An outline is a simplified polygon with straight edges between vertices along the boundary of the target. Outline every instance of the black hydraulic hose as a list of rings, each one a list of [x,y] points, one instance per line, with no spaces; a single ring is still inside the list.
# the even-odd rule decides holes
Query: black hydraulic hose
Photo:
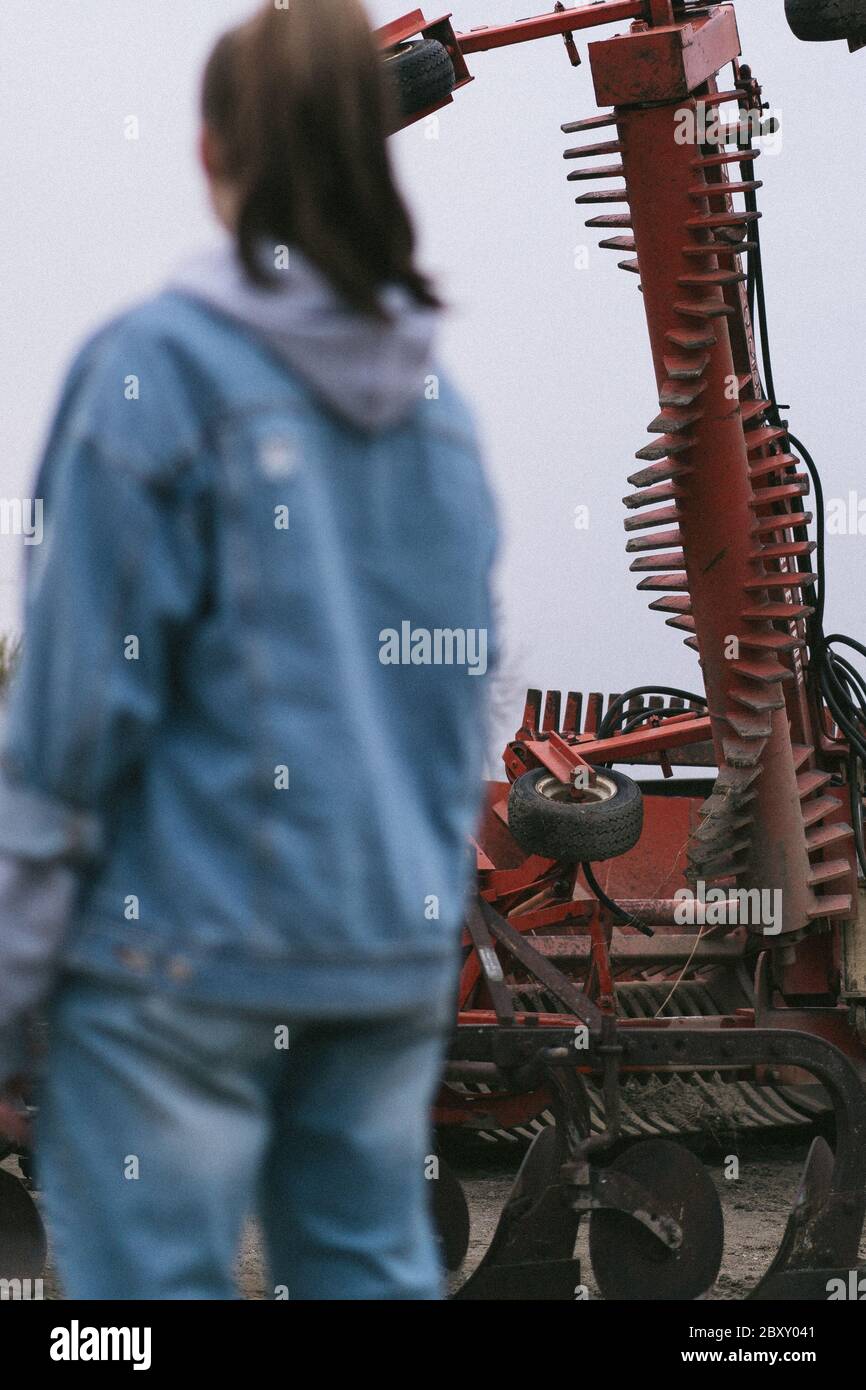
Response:
[[[866,879],[866,837],[864,837],[864,828],[863,807],[859,784],[861,764],[856,756],[852,756],[849,761],[849,781],[851,788],[851,805],[852,821],[855,834],[855,843],[861,872]]]
[[[639,918],[627,912],[605,893],[596,879],[590,864],[584,862],[581,866],[589,888],[599,902],[605,907],[622,923],[633,927],[646,936],[651,937],[655,935],[654,931]]]
[[[597,734],[598,739],[611,737],[619,728],[626,717],[626,707],[631,700],[650,695],[665,695],[682,699],[685,703],[706,706],[706,698],[697,694],[672,687],[662,686],[643,686],[627,691],[612,702],[602,721]],[[646,710],[646,715],[663,712]],[[685,710],[678,710],[673,713],[685,713]]]
[[[819,645],[824,621],[826,580],[825,509],[823,487],[819,471],[811,454],[802,442],[788,430],[787,438],[790,444],[802,458],[809,473],[815,502],[815,530],[817,545],[815,556],[816,570],[818,577],[817,586],[812,586],[811,592],[814,599],[815,613],[810,621],[810,630]]]
[[[810,476],[815,506],[815,570],[818,583],[807,588],[815,610],[808,624],[810,655],[809,670],[821,699],[850,745],[848,768],[852,824],[858,861],[862,875],[866,876],[866,834],[859,780],[866,769],[866,680],[853,664],[832,648],[843,645],[866,659],[866,646],[842,634],[825,635],[824,626],[826,607],[826,525],[824,492],[819,470],[809,450],[788,428],[777,403],[769,338],[767,305],[761,250],[760,228],[756,220],[752,236],[756,246],[749,254],[749,287],[750,308],[756,304],[765,392],[772,404],[767,414],[772,424],[786,429],[789,445],[803,460]],[[753,192],[746,195],[747,207],[756,211],[757,203]]]

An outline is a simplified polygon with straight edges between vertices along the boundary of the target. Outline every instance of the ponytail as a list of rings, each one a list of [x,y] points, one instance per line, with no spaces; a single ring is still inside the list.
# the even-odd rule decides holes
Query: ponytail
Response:
[[[386,141],[390,99],[382,61],[359,0],[289,0],[285,9],[271,2],[249,22],[225,35],[217,45],[204,73],[203,118],[221,146],[225,177],[238,185],[240,200],[237,234],[239,254],[249,276],[259,284],[274,282],[262,255],[262,247],[295,246],[315,265],[352,308],[382,317],[381,292],[389,284],[403,285],[419,304],[436,307],[439,303],[426,277],[415,268],[415,239],[409,215],[394,180]]]

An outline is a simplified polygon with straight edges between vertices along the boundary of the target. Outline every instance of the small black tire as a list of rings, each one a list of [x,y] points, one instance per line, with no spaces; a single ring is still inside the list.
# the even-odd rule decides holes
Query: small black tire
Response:
[[[396,90],[398,106],[402,116],[409,116],[445,100],[452,92],[456,79],[453,61],[444,45],[435,40],[423,39],[402,44],[385,57],[386,71]]]
[[[785,7],[789,25],[796,37],[805,41],[827,41],[866,38],[866,0],[786,0]]]
[[[562,861],[594,863],[623,855],[639,841],[643,825],[643,803],[640,789],[631,778],[611,769],[598,769],[595,775],[595,785],[582,800],[571,799],[568,788],[541,767],[525,774],[512,784],[508,806],[508,823],[512,835],[523,851]]]

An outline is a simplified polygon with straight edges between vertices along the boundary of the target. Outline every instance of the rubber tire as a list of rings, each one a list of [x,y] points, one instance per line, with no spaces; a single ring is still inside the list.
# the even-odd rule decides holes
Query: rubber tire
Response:
[[[866,0],[786,0],[785,7],[789,25],[796,37],[805,41],[830,41],[866,37]]]
[[[640,789],[632,779],[614,770],[604,769],[601,774],[615,783],[616,791],[608,800],[589,802],[556,802],[537,791],[538,782],[551,775],[542,767],[525,774],[512,784],[508,806],[508,824],[512,836],[524,851],[557,860],[594,863],[623,855],[639,841],[643,824],[643,801]]]
[[[386,58],[386,71],[395,85],[399,110],[403,116],[408,116],[435,105],[450,95],[456,82],[454,66],[446,48],[439,41],[425,39],[410,42],[401,46]]]

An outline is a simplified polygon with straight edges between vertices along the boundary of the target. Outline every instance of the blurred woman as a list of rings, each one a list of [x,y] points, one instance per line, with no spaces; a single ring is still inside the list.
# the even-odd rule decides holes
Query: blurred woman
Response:
[[[71,370],[47,446],[36,495],[44,501],[46,534],[28,570],[24,648],[5,735],[0,841],[0,1078],[27,1069],[26,1025],[50,993],[50,1036],[37,1138],[39,1174],[64,1289],[71,1298],[230,1298],[241,1226],[252,1211],[261,1219],[275,1298],[438,1298],[441,1286],[429,1216],[429,1111],[452,1018],[458,941],[468,877],[466,845],[479,806],[494,523],[471,419],[433,357],[438,300],[414,260],[413,235],[385,150],[389,96],[382,63],[358,0],[294,0],[289,9],[266,8],[218,44],[204,78],[202,159],[226,243],[187,266],[166,291],[111,323],[86,344]]]

